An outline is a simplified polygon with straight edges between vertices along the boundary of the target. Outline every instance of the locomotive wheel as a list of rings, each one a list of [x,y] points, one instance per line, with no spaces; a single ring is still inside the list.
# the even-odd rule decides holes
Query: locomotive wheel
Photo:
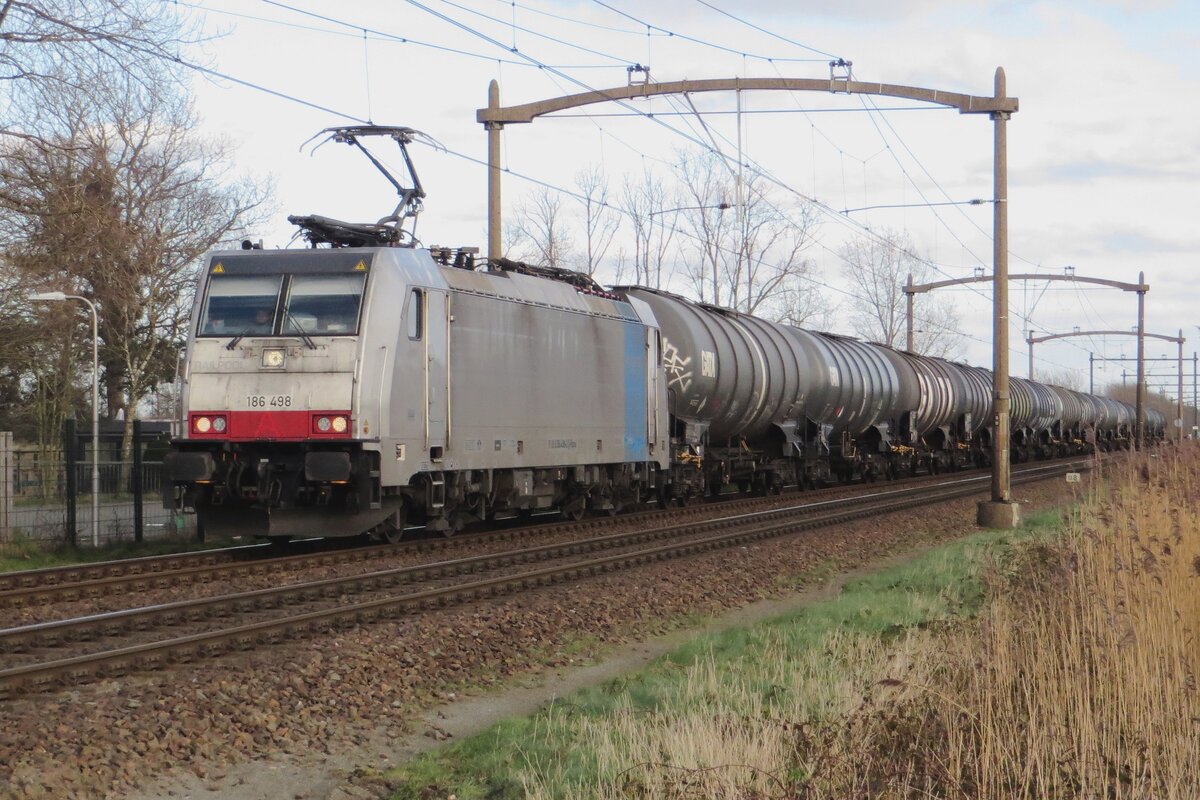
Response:
[[[371,538],[383,544],[396,544],[400,542],[404,534],[407,520],[407,506],[402,504],[395,513],[384,520],[371,533]]]

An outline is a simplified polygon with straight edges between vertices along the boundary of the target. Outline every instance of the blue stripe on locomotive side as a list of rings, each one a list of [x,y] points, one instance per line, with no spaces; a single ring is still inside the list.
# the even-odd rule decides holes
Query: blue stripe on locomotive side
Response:
[[[640,322],[625,325],[624,359],[624,400],[625,428],[624,439],[625,461],[644,461],[648,459],[646,435],[647,425],[647,371],[645,339],[645,328]]]

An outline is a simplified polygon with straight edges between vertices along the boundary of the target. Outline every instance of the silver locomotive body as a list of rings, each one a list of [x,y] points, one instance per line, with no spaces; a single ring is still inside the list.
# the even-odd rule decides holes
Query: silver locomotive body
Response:
[[[665,389],[661,381],[657,327],[648,307],[559,282],[510,272],[477,272],[438,264],[424,249],[387,247],[214,253],[200,282],[182,378],[182,433],[167,461],[168,503],[197,511],[202,529],[281,537],[401,531],[408,520],[450,531],[473,519],[540,508],[558,508],[569,514],[614,509],[653,493],[667,464]]]

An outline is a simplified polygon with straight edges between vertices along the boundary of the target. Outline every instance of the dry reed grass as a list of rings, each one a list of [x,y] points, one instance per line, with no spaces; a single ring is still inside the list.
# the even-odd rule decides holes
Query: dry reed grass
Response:
[[[920,670],[935,680],[893,675],[881,684],[906,690],[890,702],[865,702],[839,725],[827,725],[798,751],[817,768],[792,797],[1078,798],[1200,798],[1200,704],[1196,684],[1200,653],[1196,632],[1200,610],[1200,450],[1190,447],[1133,455],[1108,463],[1109,481],[1098,483],[1070,517],[1061,540],[1021,547],[1014,561],[992,572],[989,601],[976,626],[962,626],[921,651],[930,661]],[[854,741],[860,745],[857,764],[852,759]]]
[[[941,715],[948,732],[942,795],[996,798],[1194,798],[1200,796],[1200,704],[1196,684],[1200,646],[1195,634],[1200,612],[1200,450],[1190,447],[1128,457],[1112,470],[1107,492],[1088,497],[1068,526],[1067,536],[1043,564],[989,604],[974,649],[969,639],[957,638],[955,696],[965,712],[955,716],[943,703]]]

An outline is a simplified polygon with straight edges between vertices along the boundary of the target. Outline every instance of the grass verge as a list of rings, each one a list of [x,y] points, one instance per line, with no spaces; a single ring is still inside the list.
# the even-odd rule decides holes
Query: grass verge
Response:
[[[57,567],[85,563],[179,553],[233,546],[234,542],[214,540],[202,543],[195,540],[195,536],[181,536],[158,538],[140,543],[129,541],[104,544],[94,549],[89,546],[71,547],[63,543],[49,548],[45,542],[17,535],[10,541],[0,543],[0,572],[6,572]]]

